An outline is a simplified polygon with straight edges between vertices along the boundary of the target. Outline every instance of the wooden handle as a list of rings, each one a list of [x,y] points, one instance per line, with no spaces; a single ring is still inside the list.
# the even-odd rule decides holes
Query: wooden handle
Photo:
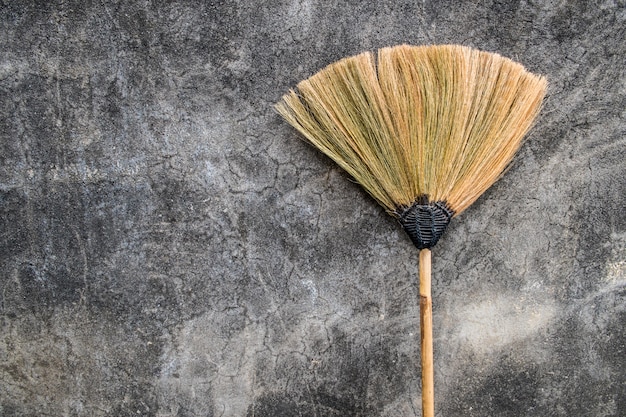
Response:
[[[421,345],[422,385],[422,413],[423,417],[434,417],[434,383],[433,360],[432,318],[431,276],[431,251],[428,249],[422,249],[419,253],[419,282],[420,304],[420,323]]]

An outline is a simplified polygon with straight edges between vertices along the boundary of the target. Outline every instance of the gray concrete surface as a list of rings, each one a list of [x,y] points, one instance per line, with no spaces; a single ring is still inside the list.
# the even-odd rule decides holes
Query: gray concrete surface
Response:
[[[301,416],[419,416],[420,408],[417,253],[396,222],[329,160],[307,146],[271,107],[293,84],[343,56],[394,44],[459,43],[507,55],[550,78],[549,96],[537,125],[507,175],[453,223],[435,249],[433,268],[437,416],[626,416],[626,162],[626,6],[624,1],[443,1],[401,2],[241,1],[4,1],[0,7],[0,382],[0,416]]]

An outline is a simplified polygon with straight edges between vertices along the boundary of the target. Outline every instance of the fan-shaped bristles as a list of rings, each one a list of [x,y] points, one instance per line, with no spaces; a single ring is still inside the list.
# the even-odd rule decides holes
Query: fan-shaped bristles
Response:
[[[290,91],[276,107],[280,114],[312,143],[341,166],[392,214],[396,215],[425,195],[429,201],[445,202],[455,216],[460,214],[497,180],[510,162],[538,112],[546,90],[546,80],[525,70],[523,66],[499,55],[456,45],[432,46],[402,46],[379,49],[377,59],[369,52],[338,61],[297,85],[297,91]]]

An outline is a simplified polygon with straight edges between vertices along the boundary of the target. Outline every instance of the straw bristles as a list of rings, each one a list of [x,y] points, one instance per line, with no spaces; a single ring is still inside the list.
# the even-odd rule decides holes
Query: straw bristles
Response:
[[[499,178],[515,154],[538,112],[546,89],[546,80],[525,70],[523,66],[499,55],[456,45],[432,46],[401,46],[379,49],[377,58],[368,52],[336,62],[299,84],[276,105],[278,112],[308,140],[342,167],[391,213],[397,215],[399,209],[411,206],[417,199],[445,202],[455,215],[462,212]]]

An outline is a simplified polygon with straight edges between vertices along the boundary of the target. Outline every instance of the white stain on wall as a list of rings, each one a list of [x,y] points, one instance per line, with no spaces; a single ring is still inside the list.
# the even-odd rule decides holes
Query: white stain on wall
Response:
[[[524,297],[518,297],[502,295],[490,299],[460,307],[455,311],[459,325],[456,332],[456,336],[460,342],[469,347],[476,353],[482,353],[487,354],[500,349],[507,345],[527,338],[549,325],[557,312],[557,308],[553,303],[529,300]]]

